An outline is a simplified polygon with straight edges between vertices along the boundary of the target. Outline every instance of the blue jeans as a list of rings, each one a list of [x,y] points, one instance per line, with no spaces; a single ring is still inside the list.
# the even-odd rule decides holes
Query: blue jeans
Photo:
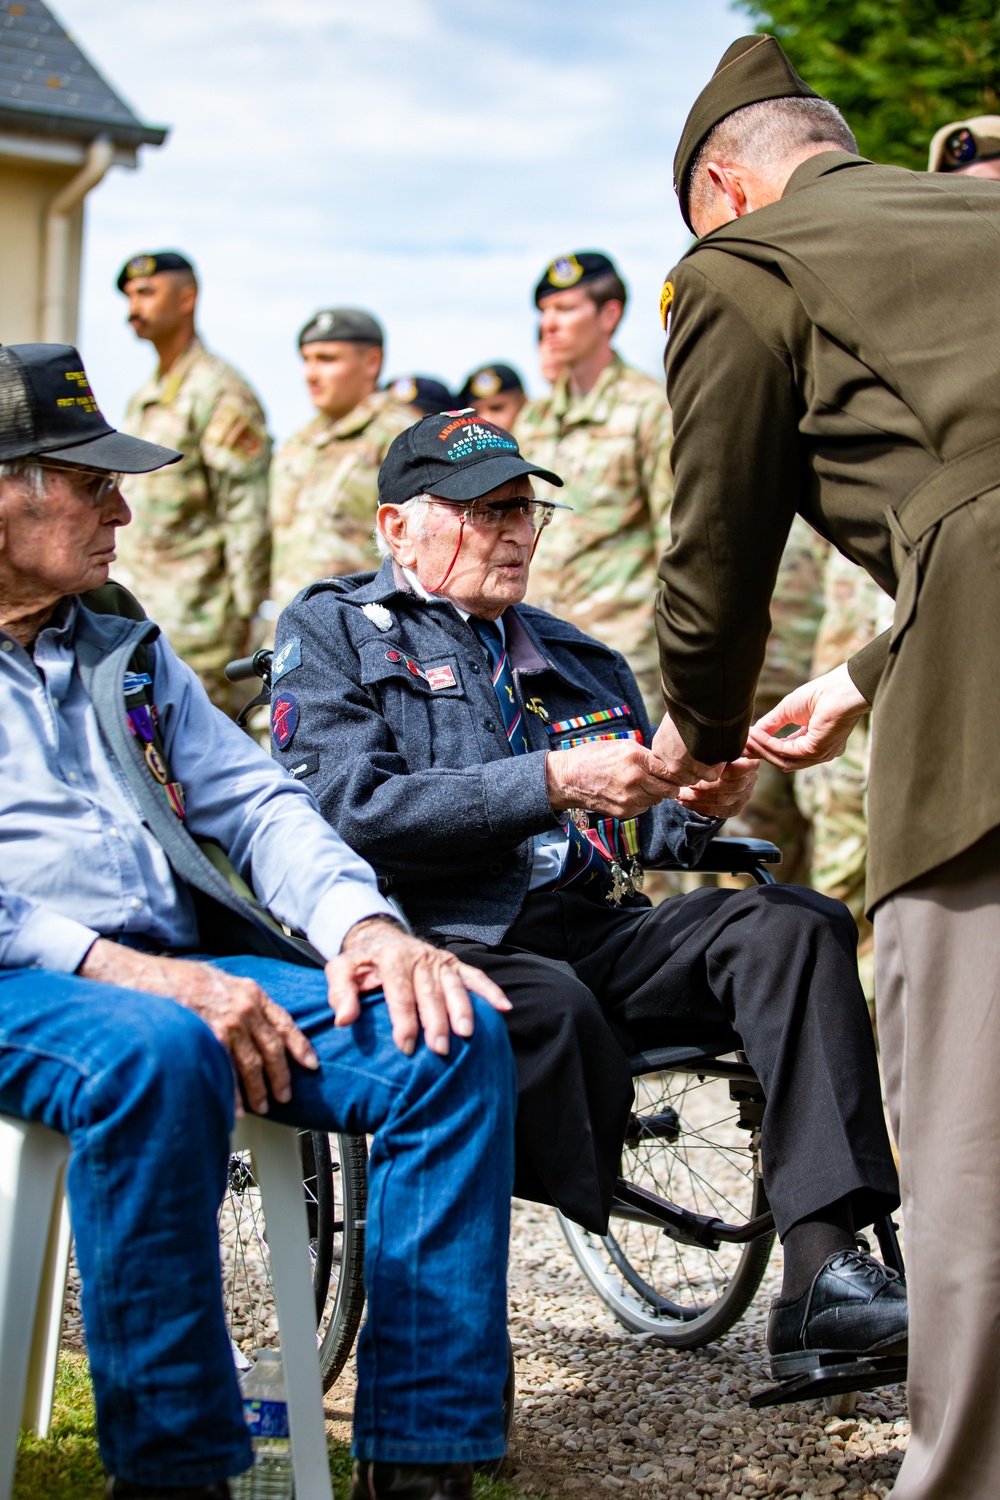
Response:
[[[69,1189],[102,1459],[109,1470],[135,1482],[182,1486],[221,1480],[247,1469],[251,1456],[222,1305],[216,1216],[225,1187],[233,1109],[233,1073],[227,1053],[202,1021],[169,999],[43,970],[0,970],[0,1112],[42,1123],[70,1137]],[[365,1269],[369,1305],[358,1349],[355,1452],[385,1462],[442,1463],[491,1459],[503,1453],[501,1396],[506,1372],[506,1255],[513,1166],[514,1068],[502,1018],[476,998],[474,1037],[453,1040],[444,1060],[421,1045],[409,1059],[393,1045],[386,1008],[379,995],[366,996],[354,1027],[335,1029],[322,972],[259,957],[205,960],[257,982],[307,1033],[321,1061],[316,1074],[292,1064],[293,1100],[270,1108],[271,1118],[319,1130],[373,1133]]]

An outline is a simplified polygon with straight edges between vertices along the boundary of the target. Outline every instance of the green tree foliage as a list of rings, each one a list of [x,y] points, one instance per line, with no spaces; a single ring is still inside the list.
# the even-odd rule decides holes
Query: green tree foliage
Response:
[[[736,6],[750,13],[758,30],[776,34],[802,77],[841,109],[855,133],[861,153],[878,161],[919,169],[926,166],[929,139],[940,126],[965,116],[1000,113],[1000,5],[997,0],[735,0]]]

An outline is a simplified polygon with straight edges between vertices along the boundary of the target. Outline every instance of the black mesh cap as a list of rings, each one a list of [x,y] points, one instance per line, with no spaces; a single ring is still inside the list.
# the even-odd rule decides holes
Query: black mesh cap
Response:
[[[61,344],[21,344],[0,347],[0,462],[47,456],[106,472],[146,473],[182,458],[179,452],[119,432],[106,422],[98,407],[76,348]]]
[[[512,479],[532,473],[559,487],[563,482],[556,474],[528,462],[520,453],[516,440],[505,430],[481,418],[471,409],[424,417],[392,441],[378,475],[379,503],[401,504],[424,492],[447,500],[474,500]]]

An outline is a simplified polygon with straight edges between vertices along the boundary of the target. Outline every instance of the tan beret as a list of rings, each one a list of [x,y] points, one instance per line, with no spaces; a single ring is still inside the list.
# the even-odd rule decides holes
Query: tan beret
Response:
[[[750,35],[737,40],[727,49],[709,82],[699,95],[688,116],[674,160],[674,186],[685,221],[691,229],[687,203],[690,168],[703,141],[724,118],[747,105],[781,97],[819,98],[817,92],[807,85],[791,64],[775,37],[768,35]]]
[[[975,162],[1000,156],[1000,116],[979,116],[952,122],[940,128],[932,138],[929,149],[928,172],[948,172],[958,170]]]

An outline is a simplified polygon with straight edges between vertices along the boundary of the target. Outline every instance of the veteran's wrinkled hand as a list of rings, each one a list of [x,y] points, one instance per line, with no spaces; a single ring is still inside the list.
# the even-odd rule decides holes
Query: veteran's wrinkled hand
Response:
[[[268,1085],[276,1101],[287,1103],[292,1094],[288,1055],[312,1071],[319,1063],[310,1042],[288,1014],[251,979],[234,976],[203,962],[142,953],[104,939],[96,940],[77,970],[83,977],[171,998],[200,1017],[228,1050],[251,1111],[265,1115],[268,1109]],[[237,1093],[236,1114],[243,1110]]]
[[[624,818],[637,816],[666,799],[677,797],[678,782],[664,773],[665,769],[650,750],[631,740],[598,740],[567,750],[548,751],[545,766],[547,792],[553,810],[587,809],[603,815]]]
[[[329,998],[339,1027],[352,1024],[360,1014],[360,993],[381,987],[392,1023],[394,1042],[406,1055],[413,1053],[422,1030],[426,1045],[440,1056],[448,1055],[451,1033],[464,1038],[473,1034],[474,1018],[469,995],[473,991],[499,1012],[512,1009],[502,990],[479,969],[459,961],[454,955],[409,935],[399,923],[377,916],[358,923],[346,934],[341,954],[326,964]]]

